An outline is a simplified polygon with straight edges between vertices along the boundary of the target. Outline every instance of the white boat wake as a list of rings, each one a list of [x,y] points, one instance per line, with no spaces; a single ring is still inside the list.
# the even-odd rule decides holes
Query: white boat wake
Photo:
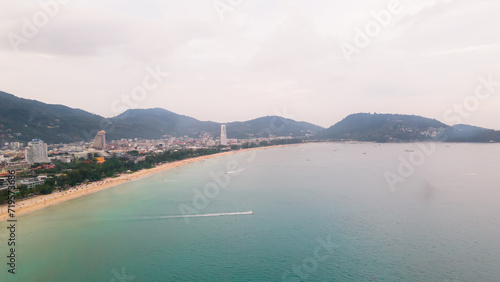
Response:
[[[168,179],[164,179],[163,182],[174,182],[191,183],[205,183],[205,181],[201,181],[189,180],[184,180]]]
[[[244,215],[252,215],[255,213],[252,211],[245,211],[247,212],[242,212],[222,213],[202,214],[184,215],[164,216],[144,217],[140,218],[143,219],[165,219],[184,218],[204,217],[227,216]]]
[[[465,174],[459,174],[462,176],[478,176],[478,173],[467,173]]]
[[[226,172],[226,174],[240,173],[241,172],[245,170],[246,169],[237,169],[239,170],[231,171]]]

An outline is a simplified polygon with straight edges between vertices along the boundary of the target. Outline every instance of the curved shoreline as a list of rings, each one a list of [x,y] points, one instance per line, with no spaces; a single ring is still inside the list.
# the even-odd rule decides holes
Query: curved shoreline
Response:
[[[126,173],[114,178],[108,178],[87,184],[81,184],[72,188],[60,192],[56,192],[46,195],[39,195],[32,198],[22,200],[18,202],[16,200],[16,207],[14,208],[16,217],[51,206],[97,192],[134,180],[142,178],[164,171],[179,167],[188,164],[235,153],[256,150],[297,145],[304,144],[303,142],[298,144],[291,144],[252,148],[225,152],[181,160],[156,166],[150,169],[145,169],[132,173]],[[6,204],[0,206],[0,222],[5,221],[8,217],[8,205]]]

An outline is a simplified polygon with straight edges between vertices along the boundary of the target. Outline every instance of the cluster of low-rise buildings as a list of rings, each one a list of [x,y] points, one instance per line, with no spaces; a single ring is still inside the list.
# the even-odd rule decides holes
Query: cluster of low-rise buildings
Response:
[[[221,125],[221,136],[216,138],[208,133],[202,133],[196,138],[185,136],[172,136],[166,135],[162,138],[153,140],[136,138],[132,139],[124,139],[114,140],[106,142],[106,131],[99,131],[92,141],[82,141],[69,144],[48,144],[39,139],[34,139],[25,146],[19,142],[13,142],[0,144],[0,190],[6,188],[5,181],[9,171],[14,170],[18,172],[25,172],[42,168],[50,168],[50,163],[57,161],[64,163],[70,163],[79,158],[87,159],[89,155],[101,162],[105,162],[105,159],[113,155],[123,156],[127,156],[126,152],[135,151],[139,153],[155,152],[159,153],[168,150],[196,149],[213,147],[218,146],[227,146],[228,150],[230,145],[242,145],[246,143],[258,143],[264,141],[269,141],[275,139],[287,139],[292,137],[282,137],[270,136],[266,138],[238,139],[231,139],[227,138],[225,125]],[[25,185],[31,188],[43,184],[45,177],[30,177],[16,181],[17,185]],[[141,161],[141,156],[136,156],[133,160],[137,162]],[[43,164],[35,168],[33,164]]]

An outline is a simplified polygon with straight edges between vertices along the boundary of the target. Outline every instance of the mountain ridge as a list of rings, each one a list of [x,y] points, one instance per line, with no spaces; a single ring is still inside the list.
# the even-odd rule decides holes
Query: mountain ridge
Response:
[[[459,125],[449,126],[437,120],[415,115],[364,113],[358,113],[349,115],[324,131],[319,133],[318,137],[329,140],[350,140],[376,142],[410,142],[431,141],[454,142],[500,142],[500,131],[467,125]]]
[[[138,109],[129,109],[113,118],[107,118],[79,109],[72,108],[62,105],[47,104],[36,100],[20,98],[14,95],[0,91],[0,134],[5,142],[21,141],[25,142],[35,138],[40,138],[48,143],[68,143],[91,140],[99,130],[105,130],[108,140],[127,138],[158,139],[167,136],[182,136],[197,137],[204,132],[216,137],[220,136],[220,127],[222,123],[210,121],[201,121],[192,117],[175,113],[162,108]],[[225,122],[228,138],[242,139],[274,136],[281,137],[287,136],[306,138],[310,137],[316,140],[349,140],[379,142],[404,142],[427,141],[460,142],[500,142],[500,131],[468,125],[459,125],[449,126],[437,120],[415,115],[356,113],[347,116],[327,129],[304,121],[298,121],[278,116],[266,116],[244,121]]]
[[[63,105],[48,104],[35,100],[20,98],[14,95],[0,91],[0,135],[4,135],[5,142],[20,141],[29,141],[35,138],[40,138],[49,143],[69,143],[77,141],[91,140],[99,130],[106,130],[108,140],[126,138],[134,138],[157,139],[166,135],[198,137],[202,133],[206,132],[215,136],[220,136],[220,127],[221,123],[209,121],[201,121],[195,118],[178,114],[162,108],[140,109],[130,109],[112,118],[107,118],[90,113],[84,110],[71,108]],[[257,118],[247,121],[226,123],[228,138],[268,137],[269,135],[298,137],[307,134],[315,134],[325,128],[305,122],[292,120],[274,116]]]

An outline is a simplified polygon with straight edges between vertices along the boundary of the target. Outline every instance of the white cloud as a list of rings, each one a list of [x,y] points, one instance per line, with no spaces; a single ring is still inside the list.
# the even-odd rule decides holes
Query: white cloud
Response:
[[[423,115],[440,119],[444,110],[472,92],[479,76],[494,73],[500,79],[500,59],[497,55],[500,39],[496,35],[499,24],[500,5],[499,1],[445,0],[402,1],[403,11],[396,21],[375,38],[349,65],[338,48],[338,40],[352,37],[355,26],[362,26],[372,19],[371,12],[383,9],[390,1],[296,0],[270,2],[247,0],[226,14],[226,20],[220,21],[210,0],[176,1],[147,0],[140,3],[131,0],[85,1],[72,0],[16,54],[6,37],[8,32],[20,32],[23,17],[32,17],[40,8],[37,1],[3,1],[0,5],[0,60],[0,89],[22,97],[77,107],[106,116],[114,115],[109,103],[140,83],[147,65],[159,65],[172,75],[138,107],[163,107],[169,110],[201,119],[221,121],[243,120],[273,113],[276,108],[286,108],[297,118],[328,127],[352,112],[397,112]],[[477,125],[499,129],[496,109],[485,105],[470,122]]]

